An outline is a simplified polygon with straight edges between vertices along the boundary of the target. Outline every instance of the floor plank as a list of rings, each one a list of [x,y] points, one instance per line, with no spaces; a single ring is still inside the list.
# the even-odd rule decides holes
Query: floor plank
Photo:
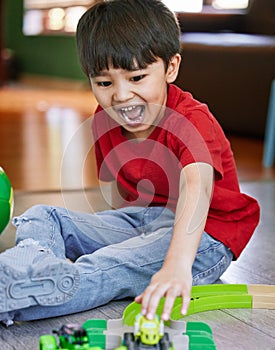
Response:
[[[233,262],[231,266],[225,274],[223,275],[222,280],[227,283],[254,283],[264,283],[275,284],[275,260],[274,256],[275,236],[274,234],[275,220],[274,214],[275,210],[275,182],[273,181],[261,182],[242,183],[241,187],[242,191],[252,196],[258,200],[261,208],[261,218],[260,223],[250,241],[247,247],[243,252],[237,262]]]
[[[262,163],[263,161],[263,151],[264,147],[263,140],[259,139],[250,138],[233,135],[227,135],[230,141],[234,156],[237,167],[238,174],[240,181],[259,181],[270,180],[275,179],[275,161],[273,167],[269,168],[265,168]]]

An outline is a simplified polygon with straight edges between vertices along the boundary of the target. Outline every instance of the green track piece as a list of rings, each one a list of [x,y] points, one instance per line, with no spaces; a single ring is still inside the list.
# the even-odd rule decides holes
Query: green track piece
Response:
[[[205,285],[193,286],[192,288],[191,295],[192,297],[201,296],[223,294],[247,294],[248,292],[248,288],[246,284],[208,284],[210,285]]]
[[[203,322],[198,322],[192,321],[194,322],[188,322],[187,325],[186,332],[191,332],[202,331],[210,334],[211,335],[212,335],[212,331],[211,327],[207,324]]]
[[[89,345],[92,347],[96,347],[101,349],[105,349],[106,347],[106,336],[103,334],[99,334],[89,333],[88,331]]]
[[[248,294],[247,285],[241,284],[215,284],[209,285],[195,286],[192,288],[190,306],[189,305],[188,315],[192,314],[211,310],[215,310],[227,308],[252,308],[252,296]],[[174,305],[171,315],[171,319],[178,319],[183,317],[180,312],[181,304],[181,298],[177,298]]]
[[[212,337],[206,332],[193,332],[187,334],[189,337],[189,350],[198,349],[204,349],[215,350],[216,348],[216,346]]]
[[[107,328],[107,320],[103,319],[92,319],[84,322],[82,326],[86,331],[93,330],[94,333],[103,333]]]
[[[213,284],[211,285],[193,286],[192,288],[190,306],[189,305],[188,315],[205,311],[222,309],[227,308],[252,308],[252,296],[248,294],[247,284]],[[140,312],[141,306],[135,303],[131,303],[124,311],[123,317],[125,324],[132,326],[133,325],[136,314]],[[176,298],[171,315],[171,319],[176,320],[183,318],[183,317],[180,311],[182,302],[182,298]],[[157,309],[157,314],[160,315],[164,304],[164,298],[162,298]]]
[[[189,337],[189,350],[195,350],[199,349],[210,350],[215,350],[216,348],[215,342],[214,342],[213,338],[212,331],[209,325],[203,322],[187,322],[186,327],[186,333]]]
[[[104,332],[107,328],[107,320],[101,319],[92,319],[85,322],[84,322],[82,326],[87,332],[90,346],[94,347],[98,347],[102,349],[106,349],[106,336]]]
[[[200,312],[228,308],[252,308],[252,296],[248,294],[248,290],[247,285],[241,284],[214,284],[210,285],[195,286],[192,288],[190,306],[189,305],[188,315]],[[212,335],[212,330],[206,323],[187,322],[187,326],[186,333],[189,337],[189,350],[215,350],[216,348]],[[133,325],[136,314],[140,312],[141,308],[140,304],[132,303],[124,311],[123,317],[124,323],[131,326]],[[182,319],[183,317],[180,312],[182,303],[182,298],[176,298],[171,315],[171,319],[175,320]],[[165,298],[162,298],[157,309],[157,314],[161,315]]]
[[[141,305],[136,303],[137,302],[132,302],[134,303],[129,304],[124,310],[122,318],[123,318],[123,323],[126,325],[130,326],[134,326],[135,320],[136,315],[141,312]]]

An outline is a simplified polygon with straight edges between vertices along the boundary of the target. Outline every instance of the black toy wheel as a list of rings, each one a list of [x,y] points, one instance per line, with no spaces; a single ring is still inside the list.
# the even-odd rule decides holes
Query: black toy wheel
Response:
[[[169,333],[165,332],[161,340],[162,341],[169,341]]]
[[[164,333],[164,335],[160,341],[159,343],[160,347],[161,350],[167,350],[172,348],[172,341],[171,343],[169,339],[169,335],[168,333]]]
[[[168,341],[166,341],[160,344],[161,350],[168,350],[173,348],[173,346],[172,342]]]
[[[136,348],[135,338],[133,333],[127,332],[128,333],[124,333],[123,341],[123,345],[127,347],[128,350],[135,350]]]

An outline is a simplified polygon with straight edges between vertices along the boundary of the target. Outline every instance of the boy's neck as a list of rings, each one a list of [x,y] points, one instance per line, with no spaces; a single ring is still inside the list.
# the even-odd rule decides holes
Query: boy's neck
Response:
[[[155,125],[152,125],[151,127],[146,130],[138,132],[131,132],[122,127],[121,128],[122,135],[129,140],[131,140],[134,142],[138,143],[143,141],[149,137],[155,128]]]

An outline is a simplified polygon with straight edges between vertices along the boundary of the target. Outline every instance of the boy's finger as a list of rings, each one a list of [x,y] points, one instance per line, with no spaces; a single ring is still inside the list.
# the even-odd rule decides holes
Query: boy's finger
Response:
[[[151,296],[148,306],[146,310],[146,314],[147,319],[152,320],[154,318],[160,299],[161,298],[156,295],[152,295],[154,296]]]
[[[141,304],[142,304],[142,308],[141,312],[143,315],[147,315],[148,311],[148,308],[152,292],[153,292],[153,290],[152,286],[150,286],[146,288],[146,289],[141,295],[137,297]]]
[[[181,313],[182,315],[186,315],[187,314],[190,302],[190,296],[183,295],[182,300],[182,304]]]
[[[136,296],[134,300],[136,303],[141,303],[142,302],[143,294],[139,294],[141,295]]]
[[[154,317],[159,304],[161,298],[162,298],[165,293],[165,287],[161,286],[163,287],[155,287],[155,288],[150,290],[150,293],[145,297],[149,298],[145,300],[143,304],[143,301],[142,304],[146,309],[145,315],[149,320],[154,318],[152,317]]]
[[[167,293],[163,310],[161,318],[165,321],[169,320],[170,316],[174,303],[175,299],[177,295],[174,293]]]

